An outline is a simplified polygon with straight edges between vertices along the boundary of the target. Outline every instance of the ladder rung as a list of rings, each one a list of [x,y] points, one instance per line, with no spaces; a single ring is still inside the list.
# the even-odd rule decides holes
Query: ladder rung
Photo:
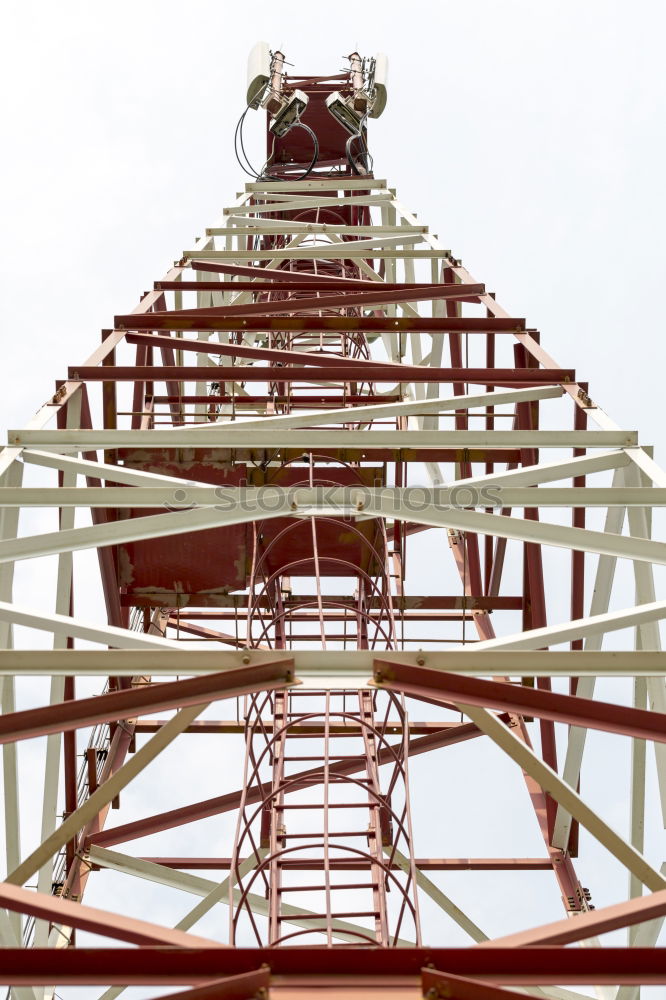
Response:
[[[369,829],[361,831],[329,831],[328,836],[330,838],[363,837],[376,837],[375,831]],[[279,839],[308,839],[323,840],[323,834],[320,829],[319,831],[307,833],[279,834]]]
[[[274,806],[275,810],[296,809],[300,810],[315,809],[333,809],[337,808],[348,809],[354,808],[375,809],[380,808],[380,804],[375,802],[364,802],[360,803],[330,803],[325,807],[323,803],[305,804],[293,804],[287,803]]]
[[[325,763],[325,758],[318,756],[286,756],[281,758],[283,762],[320,762],[324,767]],[[332,755],[329,762],[331,764],[341,760],[359,760],[360,763],[365,759],[358,754],[347,754],[349,755],[336,754]],[[316,738],[321,739],[321,737]]]
[[[295,913],[284,916],[278,915],[278,921],[311,920],[327,919],[329,915],[324,913]],[[330,916],[331,922],[337,919],[346,918],[371,917],[376,918],[380,915],[378,911],[351,911],[347,912],[333,913]]]
[[[375,883],[351,883],[349,884],[333,884],[328,887],[330,891],[362,889],[370,889],[374,890],[380,887]],[[277,890],[278,893],[311,891],[325,891],[327,887],[324,883],[321,885],[308,885],[288,887],[279,887]]]
[[[309,784],[321,785],[321,776],[316,774],[299,779],[299,786]],[[329,784],[344,782],[344,775],[338,775],[334,772],[329,775]],[[367,777],[356,777],[356,783],[368,784],[372,784],[372,779]],[[294,776],[286,776],[290,780]]]

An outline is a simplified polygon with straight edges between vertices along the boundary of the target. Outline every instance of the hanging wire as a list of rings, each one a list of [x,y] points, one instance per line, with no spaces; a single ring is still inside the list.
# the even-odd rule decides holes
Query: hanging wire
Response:
[[[354,158],[352,154],[352,144],[358,139],[361,144],[361,148],[359,158],[366,172],[372,172],[373,166],[373,159],[369,151],[363,131],[366,124],[368,115],[366,113],[359,123],[359,131],[349,137],[346,143],[345,151],[348,162],[354,174],[360,175],[360,171],[357,166]]]
[[[243,140],[243,126],[246,115],[251,106],[249,103],[242,113],[237,123],[234,136],[234,149],[236,158],[242,170],[254,179],[258,176],[256,171],[250,162],[245,151]],[[244,164],[241,159],[238,152],[239,144],[246,163]]]
[[[255,180],[282,180],[283,178],[274,176],[266,172],[273,158],[275,146],[275,138],[274,136],[271,152],[261,171],[257,171],[250,161],[244,146],[243,129],[246,116],[252,105],[248,104],[238,120],[234,135],[234,150],[237,161],[243,171]],[[295,128],[304,129],[311,137],[313,144],[313,156],[306,170],[294,180],[301,180],[308,176],[316,165],[319,155],[319,145],[317,137],[313,130],[297,118],[288,128],[285,135]]]
[[[317,137],[312,129],[298,119],[288,129],[285,135],[294,128],[300,128],[306,131],[311,137],[313,144],[313,156],[308,166],[304,172],[298,176],[291,179],[296,180],[301,180],[309,175],[316,164],[319,156],[319,145]],[[256,177],[260,180],[268,179],[275,180],[283,180],[283,177],[277,177],[266,172],[272,162],[275,146],[275,138],[274,136],[271,152],[267,160],[262,169],[261,174]]]

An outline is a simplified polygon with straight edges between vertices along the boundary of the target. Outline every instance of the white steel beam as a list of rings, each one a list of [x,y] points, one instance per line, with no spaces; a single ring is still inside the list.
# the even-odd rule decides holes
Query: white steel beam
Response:
[[[655,594],[654,574],[651,566],[635,561],[634,570],[637,601],[654,600]],[[648,699],[651,709],[661,712],[666,712],[666,686],[663,680],[656,678],[649,678],[646,682]],[[657,777],[660,796],[663,826],[666,827],[666,746],[659,751],[655,751]],[[634,509],[629,508],[627,513],[631,535],[648,540],[650,532],[645,508]],[[661,650],[661,640],[659,626],[655,623],[644,623],[638,629],[638,637],[641,649]],[[638,470],[632,470],[633,478],[638,479]]]
[[[636,444],[636,431],[500,430],[401,431],[391,430],[355,431],[346,429],[318,431],[294,429],[274,431],[267,428],[246,429],[240,424],[229,433],[229,423],[219,423],[210,428],[176,428],[165,430],[29,430],[13,429],[8,432],[9,444],[64,453],[127,448],[179,448],[202,447],[265,449],[293,448],[311,450],[335,448],[388,449],[490,449],[497,450],[530,448],[623,448]]]
[[[409,249],[395,249],[400,247],[408,248],[423,241],[425,234],[411,234],[407,233],[403,236],[375,236],[370,238],[343,242],[343,246],[349,249],[343,254],[342,248],[334,240],[305,231],[305,235],[321,242],[307,244],[297,250],[281,249],[275,250],[258,248],[254,250],[244,250],[230,249],[226,250],[210,249],[198,252],[196,256],[200,260],[238,260],[243,261],[268,260],[336,258],[355,258],[371,256],[384,257],[390,255],[398,257],[434,255],[432,251]],[[188,259],[193,252],[186,251],[184,255]],[[233,236],[233,227],[226,233]],[[328,234],[329,238],[335,234]]]
[[[205,235],[219,237],[223,236],[268,235],[295,235],[304,232],[308,235],[371,236],[394,236],[397,232],[423,234],[428,232],[428,226],[411,226],[407,227],[376,225],[347,225],[327,223],[301,222],[291,220],[277,221],[273,219],[253,218],[249,219],[243,216],[227,216],[228,227],[208,227]]]
[[[287,494],[275,511],[250,510],[238,508],[230,511],[222,511],[216,508],[201,508],[135,518],[25,537],[0,544],[0,563],[51,555],[63,552],[99,547],[150,538],[164,537],[229,525],[238,524],[288,515],[291,511]]]
[[[616,558],[608,555],[601,555],[598,560],[594,586],[590,606],[590,615],[594,616],[606,613],[609,606],[616,566]],[[587,733],[586,727],[569,727],[567,747],[563,773],[563,778],[570,787],[578,787]],[[561,804],[558,804],[552,839],[553,845],[563,850],[568,847],[572,817]],[[609,509],[605,521],[604,532],[620,534],[622,530],[626,511],[621,508]],[[595,677],[591,675],[578,680],[577,695],[584,698],[593,698],[595,684]],[[585,639],[584,652],[595,652],[601,649],[604,633],[600,632]],[[625,469],[617,469],[612,482],[618,485],[625,482]]]
[[[248,504],[256,503],[260,512],[262,495],[277,499],[283,495],[292,497],[299,505],[317,506],[317,498],[326,497],[322,507],[336,509],[352,508],[344,515],[355,514],[353,498],[364,495],[362,486],[338,489],[298,487],[281,489],[273,487],[246,488],[191,485],[183,480],[175,480],[167,486],[139,486],[130,490],[120,487],[0,487],[0,508],[29,507],[139,508],[214,507],[226,510],[235,500]],[[431,491],[416,487],[409,488],[393,487],[370,488],[370,496],[378,495],[385,501],[398,504],[409,498],[436,500],[435,507],[487,508],[492,507],[510,508],[637,507],[666,507],[666,488],[636,487],[581,487],[533,488],[496,485],[492,496],[494,480],[488,476],[486,492],[472,491],[457,483]]]
[[[159,865],[143,862],[129,856],[99,848],[92,844],[90,851],[90,859],[104,867],[121,871],[126,870],[130,874],[148,878],[162,884],[173,884],[158,877],[164,870],[164,879],[168,870]],[[219,901],[228,896],[231,888],[231,876],[219,883],[210,882],[212,888],[202,893],[203,897],[175,926],[175,930],[188,931]],[[252,870],[257,865],[257,855],[251,855],[243,861],[239,867],[239,873],[243,875]],[[125,990],[124,986],[110,987],[98,1000],[114,1000]],[[193,885],[209,881],[193,876],[185,876],[189,881],[188,891],[193,892]],[[262,859],[266,852],[259,848],[258,857]],[[153,873],[154,868],[159,870],[153,879],[148,872]],[[185,884],[181,883],[176,888],[185,888]]]
[[[542,789],[567,808],[580,824],[622,864],[652,891],[666,889],[666,878],[649,864],[645,858],[629,843],[617,833],[568,785],[521,740],[493,714],[485,709],[458,703],[458,707],[516,763],[528,774],[538,782]]]
[[[490,939],[438,886],[436,886],[428,876],[417,867],[415,876],[418,887],[441,908],[446,914],[477,943]],[[388,845],[383,848],[384,854],[395,862],[405,873],[409,874],[411,869],[411,860],[393,846]]]
[[[161,475],[123,466],[91,461],[78,457],[61,455],[55,452],[39,452],[25,449],[21,456],[24,463],[37,465],[65,472],[71,471],[77,475],[133,486],[143,486],[158,485],[180,487],[187,485],[195,485],[195,481]]]
[[[457,479],[451,484],[458,486],[466,485],[478,487],[491,484],[503,486],[531,486],[614,469],[629,465],[629,460],[624,450],[617,451],[604,451],[578,457],[534,465],[486,475]]]
[[[666,486],[666,474],[646,452],[643,448],[636,447],[627,449],[627,455],[631,462],[635,464],[647,477],[651,481],[660,486]]]
[[[207,707],[204,703],[182,709],[164,724],[158,732],[88,797],[84,803],[80,806],[13,871],[7,877],[6,882],[21,886],[30,878],[72,838],[107,805],[149,764]],[[231,696],[225,692],[225,697]]]
[[[58,804],[61,787],[60,781],[62,733],[51,733],[46,740],[40,840],[45,842],[56,828]],[[56,582],[55,615],[69,615],[71,605],[73,574],[73,556],[71,551],[61,551],[58,555],[58,565]],[[52,888],[54,859],[50,856],[37,874],[37,888],[39,892],[50,893]],[[66,408],[66,427],[78,427],[81,422],[81,406],[82,394],[78,393]],[[65,678],[55,675],[51,678],[50,693],[50,705],[60,704],[64,699],[65,689]],[[46,947],[50,930],[48,921],[37,919],[35,923],[34,947]],[[59,511],[59,531],[65,531],[74,529],[76,510],[62,507]],[[56,631],[53,635],[53,649],[63,649],[67,647],[67,635]],[[64,489],[75,487],[76,474],[69,470],[62,475],[62,485]]]
[[[631,609],[615,617],[601,616],[602,620],[584,619],[577,623],[549,627],[547,636],[528,633],[467,644],[463,650],[410,650],[377,652],[372,650],[291,650],[284,652],[256,649],[236,650],[186,647],[182,642],[70,620],[66,630],[75,637],[117,648],[60,650],[29,649],[0,652],[0,675],[35,676],[69,675],[80,676],[132,676],[146,674],[156,677],[191,676],[236,669],[278,659],[293,660],[298,677],[323,686],[329,679],[362,687],[371,677],[375,660],[404,663],[436,670],[473,676],[548,677],[631,677],[666,676],[666,652],[612,650],[601,652],[542,650],[545,645],[569,641],[586,634],[629,627],[634,624]],[[49,631],[64,627],[64,619],[54,624],[49,617],[33,612],[0,608],[0,615],[13,616],[20,624]],[[648,609],[647,613],[666,618],[665,602]],[[639,607],[639,622],[646,612]]]
[[[334,423],[355,423],[396,416],[406,416],[411,414],[434,413],[450,410],[465,409],[561,397],[563,393],[561,386],[545,386],[515,390],[500,390],[494,393],[471,394],[380,404],[372,404],[327,410],[307,411],[297,411],[291,414],[266,417],[260,419],[210,422],[205,429],[209,430],[224,423],[225,430],[233,432],[239,429],[257,429],[261,428],[278,430],[287,427],[309,427]]]
[[[503,637],[485,640],[475,643],[472,648],[474,656],[481,650],[505,649],[510,648],[516,650],[524,649],[537,650],[552,645],[556,645],[598,634],[636,626],[648,621],[659,620],[666,617],[666,601],[641,605],[558,624],[530,630]],[[600,654],[600,659],[613,656],[611,651]],[[429,654],[422,654],[426,659]],[[587,655],[583,650],[582,657]]]
[[[90,851],[90,860],[95,864],[204,897],[186,916],[187,928],[177,924],[177,929],[188,929],[218,903],[230,904],[230,877],[219,883],[119,853],[93,846]],[[281,912],[287,922],[296,926],[311,928],[326,928],[326,919],[299,919],[299,915],[307,915],[312,912],[301,906],[282,904]],[[335,938],[348,941],[350,933],[366,930],[353,923],[340,919],[333,919],[332,924]],[[253,912],[268,917],[269,905],[266,898],[255,893],[248,893],[247,900]],[[256,868],[257,857],[252,855],[240,865],[241,876]],[[241,896],[240,889],[233,889],[234,902],[239,903]],[[413,946],[413,942],[403,940],[398,943],[402,946]],[[263,856],[268,852],[264,850],[259,853]]]
[[[3,746],[2,755],[4,818],[6,871],[10,871],[20,862],[20,808],[17,747]],[[7,674],[0,683],[0,705],[3,715],[15,711],[15,680],[12,674]],[[16,538],[19,520],[19,510],[15,508],[0,511],[0,539]],[[14,564],[10,562],[0,566],[0,601],[11,603],[13,594]],[[0,647],[9,651],[13,645],[13,623],[3,620],[0,624]],[[17,461],[8,468],[2,480],[15,486],[20,486],[23,469]],[[14,936],[20,941],[22,934],[22,920],[20,914],[12,913],[7,917]]]
[[[8,602],[0,602],[0,620],[10,622],[43,631],[51,632],[119,648],[154,650],[182,650],[182,644],[176,640],[172,640],[113,626],[82,622],[78,619],[64,615],[50,614],[24,608]],[[17,674],[22,651],[14,651],[11,658],[17,663]],[[67,657],[73,650],[54,650],[53,652]],[[142,675],[146,672],[141,669],[133,671],[138,675]],[[0,658],[4,654],[0,650]]]
[[[272,200],[261,204],[249,204],[228,206],[223,209],[224,218],[231,215],[250,215],[257,216],[295,209],[324,208],[331,207],[332,203],[330,197],[293,197],[289,195],[273,195]],[[392,196],[388,193],[381,193],[373,195],[354,195],[345,199],[345,205],[359,205],[364,206],[379,205],[390,203]]]
[[[566,526],[496,514],[489,514],[449,507],[444,509],[431,505],[426,509],[416,511],[398,510],[390,502],[375,502],[370,498],[362,508],[366,514],[436,527],[452,528],[475,533],[595,553],[610,555],[657,564],[666,564],[666,543],[605,533],[582,528]]]
[[[636,850],[643,853],[644,844],[646,790],[646,756],[647,746],[646,741],[633,738],[631,742],[630,795],[630,841]],[[643,710],[647,708],[647,684],[645,678],[634,678],[633,706]],[[629,897],[634,898],[642,895],[643,887],[634,874],[629,873]],[[640,925],[628,929],[628,945],[633,946]],[[640,634],[637,629],[637,642],[640,643]]]

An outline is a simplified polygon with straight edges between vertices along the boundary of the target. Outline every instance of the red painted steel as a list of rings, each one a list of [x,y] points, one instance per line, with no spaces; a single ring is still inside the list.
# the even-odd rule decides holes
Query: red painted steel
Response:
[[[266,966],[254,972],[245,973],[235,976],[215,980],[190,989],[173,994],[161,995],[160,1000],[176,1000],[180,998],[184,1000],[267,1000],[269,995],[270,977],[270,969]]]
[[[50,985],[54,982],[75,985],[181,985],[211,982],[215,978],[255,971],[264,962],[284,986],[319,991],[336,987],[344,998],[342,976],[352,978],[356,995],[365,988],[404,987],[412,992],[420,986],[422,972],[428,965],[464,977],[487,977],[491,982],[509,985],[555,985],[565,983],[579,985],[666,984],[666,948],[614,947],[576,949],[559,947],[499,948],[448,948],[432,947],[388,949],[346,948],[343,955],[338,948],[319,947],[178,949],[146,946],[140,949],[123,949],[121,965],[118,948],[32,949],[28,964],[24,949],[3,949],[3,981],[13,985]]]
[[[459,382],[511,388],[568,383],[575,376],[572,370],[524,369],[420,368],[406,365],[397,370],[395,366],[385,363],[379,364],[369,363],[356,365],[357,378],[351,381],[362,382],[396,383],[399,374],[404,383],[442,383]],[[168,380],[194,382],[200,380],[201,373],[188,366],[155,366],[137,364],[133,366],[82,367],[72,366],[69,371],[70,379],[94,382],[125,381],[137,384],[156,381],[163,382]],[[344,383],[350,380],[350,368],[343,365],[323,367],[318,356],[314,354],[312,366],[282,368],[274,366],[243,367],[240,382],[272,382],[281,383],[331,381]]]
[[[3,881],[0,885],[0,904],[10,910],[46,919],[54,923],[60,923],[136,945],[149,945],[162,944],[177,948],[209,947],[216,944],[207,938],[123,915],[92,907],[55,896],[18,887]]]
[[[446,701],[507,710],[552,721],[558,721],[645,740],[666,742],[666,715],[656,712],[555,693],[549,691],[446,673],[378,659],[374,665],[374,682],[383,689],[398,691],[429,702]]]
[[[515,991],[464,977],[456,976],[433,969],[423,969],[421,980],[423,996],[426,1000],[526,1000],[537,1000],[536,995],[531,993],[519,993]]]
[[[144,683],[132,690],[121,691],[87,699],[70,700],[58,705],[6,714],[0,717],[0,743],[65,731],[94,725],[98,723],[135,717],[138,711],[155,712],[168,708],[181,708],[189,705],[202,704],[224,698],[240,696],[281,686],[293,680],[293,661],[278,660],[272,663],[179,681],[158,684]]]
[[[235,332],[239,330],[250,332],[262,332],[269,330],[296,333],[328,331],[332,333],[361,331],[367,333],[390,331],[406,332],[486,334],[492,332],[512,334],[525,330],[525,320],[520,318],[434,317],[401,317],[341,315],[314,317],[234,315],[230,317],[216,307],[191,310],[117,315],[114,321],[117,329],[140,330],[210,330],[222,332]],[[557,369],[566,375],[567,370]]]

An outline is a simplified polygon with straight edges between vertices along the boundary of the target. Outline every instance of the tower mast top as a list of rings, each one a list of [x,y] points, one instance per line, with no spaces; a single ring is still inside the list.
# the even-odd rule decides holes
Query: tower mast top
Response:
[[[335,75],[299,77],[289,75],[284,68],[289,65],[283,51],[273,50],[263,41],[253,46],[248,59],[247,88],[247,105],[236,130],[236,154],[242,167],[256,179],[302,179],[313,174],[328,176],[333,174],[360,175],[372,173],[372,162],[367,145],[367,118],[379,118],[385,109],[387,98],[388,59],[381,52],[373,57],[362,57],[356,50],[347,56],[349,67]],[[267,111],[267,152],[265,166],[257,172],[247,160],[243,142],[243,126],[247,111],[262,107]]]

